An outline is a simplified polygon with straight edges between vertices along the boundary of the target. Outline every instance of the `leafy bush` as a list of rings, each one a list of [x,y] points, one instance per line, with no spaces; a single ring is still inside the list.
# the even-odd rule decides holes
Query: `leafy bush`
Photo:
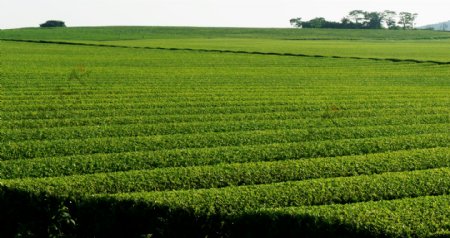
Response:
[[[46,23],[40,24],[40,27],[44,28],[47,27],[66,27],[65,23],[63,21],[53,20],[47,20],[49,21],[44,22]]]

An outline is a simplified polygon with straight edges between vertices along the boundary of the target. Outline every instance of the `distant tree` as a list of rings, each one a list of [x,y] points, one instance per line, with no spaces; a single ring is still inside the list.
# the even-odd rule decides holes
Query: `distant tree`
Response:
[[[379,29],[383,28],[382,25],[382,23],[384,19],[384,14],[381,12],[364,12],[364,19],[365,21],[363,25],[364,25],[364,28],[373,29]]]
[[[341,20],[339,28],[346,29],[357,29],[362,28],[362,24],[358,23],[356,23],[351,20],[347,17],[343,17]]]
[[[364,23],[363,22],[364,19],[365,21],[365,11],[361,10],[354,10],[348,13],[347,19],[348,19],[352,22],[356,24]]]
[[[326,24],[327,20],[326,22],[325,18],[321,17],[316,17],[318,18],[315,18],[309,21],[310,27],[313,28],[324,28]]]
[[[359,10],[352,10],[347,16],[342,18],[340,22],[328,21],[322,17],[317,17],[308,21],[304,21],[299,17],[290,19],[290,24],[295,27],[308,28],[327,28],[350,29],[384,29],[384,24],[390,29],[397,29],[400,27],[396,24],[397,18],[399,24],[405,29],[413,29],[415,24],[415,20],[418,14],[414,13],[402,12],[398,15],[394,11],[386,10],[382,12],[370,12]]]
[[[340,28],[340,29],[344,28],[344,26],[343,24],[339,22],[328,21],[324,18],[322,17],[318,17],[316,18],[309,20],[311,21],[306,21],[302,22],[302,27],[305,28]]]
[[[417,13],[401,12],[399,14],[399,19],[398,24],[400,24],[401,25],[403,29],[413,29],[415,24],[415,21],[418,15]]]
[[[442,31],[446,31],[448,27],[447,23],[443,23],[442,26]]]
[[[44,28],[45,27],[66,27],[65,23],[63,21],[53,20],[47,20],[49,21],[44,22],[46,23],[40,24],[40,27]]]
[[[293,27],[302,28],[302,18],[300,17],[296,18],[294,18],[290,19],[290,23]]]
[[[383,13],[384,17],[384,22],[385,22],[388,29],[397,29],[396,21],[397,15],[398,14],[394,11],[389,10],[385,10]]]
[[[347,17],[343,17],[341,20],[341,24],[346,25],[347,25],[351,24],[351,20]]]

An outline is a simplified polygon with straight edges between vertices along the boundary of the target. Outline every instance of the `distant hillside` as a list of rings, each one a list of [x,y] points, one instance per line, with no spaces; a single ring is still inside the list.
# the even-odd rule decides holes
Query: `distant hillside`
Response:
[[[418,28],[422,29],[426,29],[433,28],[435,30],[441,30],[450,31],[450,20],[446,22],[436,23],[438,24],[432,24],[420,27]]]
[[[166,39],[207,38],[248,38],[271,39],[308,40],[359,40],[363,39],[384,40],[406,40],[429,39],[450,39],[448,32],[443,32],[422,30],[418,31],[410,30],[388,30],[384,29],[376,30],[358,29],[360,30],[338,29],[299,29],[289,28],[281,29],[247,28],[223,28],[189,27],[146,27],[118,26],[116,27],[78,27],[56,28],[28,28],[4,30],[0,31],[0,39],[28,39],[51,40],[92,40],[97,41],[120,40]]]

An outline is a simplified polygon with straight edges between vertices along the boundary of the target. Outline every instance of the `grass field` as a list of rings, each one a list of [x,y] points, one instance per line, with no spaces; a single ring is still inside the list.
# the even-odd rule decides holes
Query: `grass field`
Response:
[[[92,40],[99,41],[122,40],[163,39],[184,39],[188,38],[201,39],[221,38],[234,39],[289,39],[293,40],[297,39],[302,40],[306,39],[345,40],[360,40],[364,39],[371,40],[421,40],[428,39],[432,40],[443,39],[450,39],[450,32],[445,32],[425,30],[405,31],[393,31],[387,32],[384,30],[353,30],[327,29],[275,29],[253,28],[215,28],[193,27],[127,27],[117,26],[115,27],[82,27],[60,28],[41,29],[37,28],[27,28],[6,30],[0,31],[0,38],[5,39],[28,39],[51,40]]]
[[[292,40],[266,39],[229,39],[225,38],[203,39],[191,39],[163,39],[141,40],[113,41],[106,41],[101,43],[106,44],[138,47],[186,48],[193,49],[226,50],[252,52],[266,52],[303,54],[313,56],[324,56],[328,57],[332,56],[347,57],[378,58],[430,60],[450,62],[450,40],[417,40],[403,41],[387,40],[383,41],[377,40]]]
[[[2,30],[1,39],[32,40],[37,42],[0,41],[2,55],[0,117],[0,237],[24,236],[141,237],[151,234],[155,237],[319,237],[447,237],[450,233],[450,115],[450,34],[427,31],[383,31],[192,28],[129,27],[108,27],[104,28],[30,29]],[[51,43],[64,41],[75,43],[71,45]]]

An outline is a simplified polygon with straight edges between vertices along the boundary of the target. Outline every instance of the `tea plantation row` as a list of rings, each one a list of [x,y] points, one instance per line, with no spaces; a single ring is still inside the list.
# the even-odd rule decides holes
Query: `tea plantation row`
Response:
[[[444,237],[450,233],[450,133],[449,66],[430,63],[394,62],[365,59],[325,58],[187,51],[179,50],[63,45],[0,41],[2,50],[0,136],[0,236],[139,237],[266,237],[321,236],[362,237]],[[121,42],[131,46],[137,42]],[[33,31],[23,30],[25,35]]]

